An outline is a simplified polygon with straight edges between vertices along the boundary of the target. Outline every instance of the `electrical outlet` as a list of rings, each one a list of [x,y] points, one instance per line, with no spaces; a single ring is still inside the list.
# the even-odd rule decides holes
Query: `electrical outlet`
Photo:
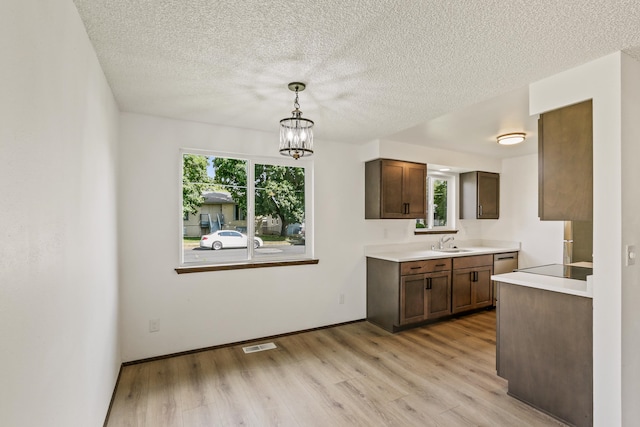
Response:
[[[340,294],[339,303],[340,304],[344,304],[345,302],[345,294]]]
[[[158,319],[152,319],[150,320],[149,321],[149,332],[158,332],[160,329],[160,320]]]
[[[626,245],[626,257],[625,262],[626,266],[634,265],[636,261],[637,252],[636,251],[636,246],[634,245]]]

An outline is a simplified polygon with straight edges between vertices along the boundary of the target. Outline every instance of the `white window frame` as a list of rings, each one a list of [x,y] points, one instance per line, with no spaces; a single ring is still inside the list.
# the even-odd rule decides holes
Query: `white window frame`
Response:
[[[296,160],[283,157],[273,157],[257,156],[248,154],[223,152],[208,150],[180,148],[179,153],[179,178],[178,209],[179,215],[178,227],[180,240],[179,249],[179,264],[180,268],[216,266],[223,264],[228,264],[228,262],[200,264],[192,263],[184,263],[183,232],[182,184],[183,170],[183,155],[188,154],[199,155],[211,157],[219,157],[230,158],[247,161],[247,210],[246,215],[248,240],[252,241],[255,234],[255,164],[264,164],[278,166],[301,167],[305,169],[305,250],[304,254],[283,256],[274,255],[255,257],[253,245],[247,245],[247,259],[233,264],[249,264],[267,262],[279,262],[309,260],[314,258],[314,196],[313,192],[314,186],[314,165],[312,159],[300,159]]]
[[[427,207],[426,230],[456,230],[457,206],[456,202],[457,198],[457,175],[445,173],[444,172],[427,170]],[[435,226],[433,216],[434,202],[433,179],[447,181],[447,226]]]

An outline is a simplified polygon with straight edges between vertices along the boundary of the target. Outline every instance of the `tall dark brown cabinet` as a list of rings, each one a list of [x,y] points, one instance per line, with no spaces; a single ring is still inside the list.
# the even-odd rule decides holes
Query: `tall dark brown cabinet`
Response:
[[[500,176],[496,173],[478,171],[474,171],[460,174],[460,219],[499,219],[499,212]]]
[[[541,114],[538,125],[539,146],[538,150],[539,166],[539,216],[541,220],[592,221],[593,195],[592,100],[583,102]]]
[[[426,164],[386,159],[376,159],[365,164],[365,219],[407,219],[424,218],[426,214],[426,174],[427,168]]]

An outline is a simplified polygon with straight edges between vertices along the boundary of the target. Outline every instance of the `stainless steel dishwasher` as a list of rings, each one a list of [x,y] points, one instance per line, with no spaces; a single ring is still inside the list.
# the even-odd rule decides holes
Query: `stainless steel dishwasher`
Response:
[[[494,254],[493,273],[494,275],[512,272],[518,269],[518,252],[509,252],[507,253]],[[496,305],[497,295],[497,285],[494,280],[493,287],[494,285],[493,294],[494,306]]]

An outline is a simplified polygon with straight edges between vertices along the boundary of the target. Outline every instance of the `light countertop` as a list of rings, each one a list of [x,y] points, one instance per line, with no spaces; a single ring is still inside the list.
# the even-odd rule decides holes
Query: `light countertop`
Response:
[[[590,298],[593,298],[593,293],[592,276],[588,276],[586,281],[536,274],[521,272],[513,272],[509,273],[490,276],[492,280],[501,282],[557,292]]]
[[[456,248],[465,250],[462,252],[443,252],[430,249],[438,241],[423,243],[410,243],[381,245],[365,247],[365,255],[368,257],[396,262],[402,262],[422,260],[448,258],[510,252],[516,252],[520,250],[520,242],[503,241],[495,240],[457,240],[448,244],[449,247],[452,243]]]
[[[395,251],[384,252],[367,254],[367,257],[375,258],[395,262],[403,262],[421,260],[447,258],[466,256],[500,253],[518,251],[519,247],[489,247],[481,246],[479,247],[469,247],[459,248],[465,251],[463,252],[443,252],[435,250],[417,250]]]

